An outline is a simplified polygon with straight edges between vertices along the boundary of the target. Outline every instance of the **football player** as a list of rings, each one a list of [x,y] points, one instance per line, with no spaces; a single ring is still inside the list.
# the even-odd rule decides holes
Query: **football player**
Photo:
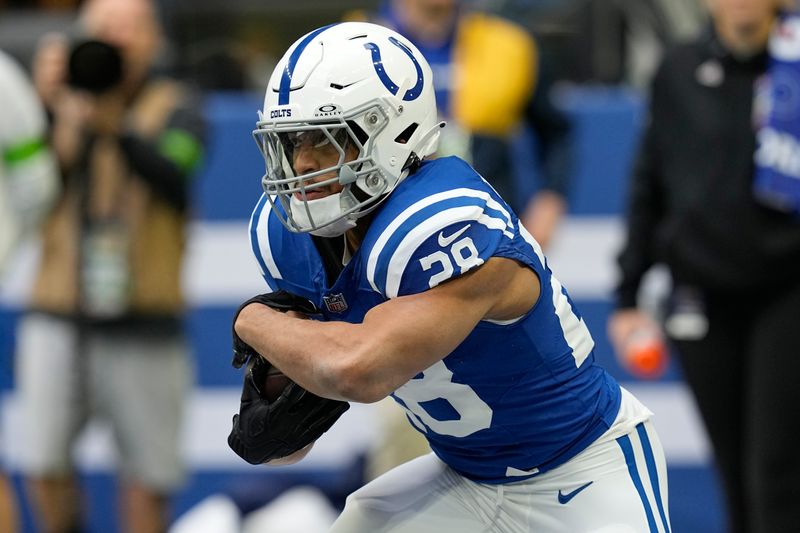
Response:
[[[254,299],[240,309],[233,328],[241,341],[306,391],[325,399],[371,403],[391,395],[406,412],[410,423],[427,438],[434,453],[403,464],[351,494],[332,532],[581,532],[586,531],[669,532],[666,460],[650,419],[653,414],[595,363],[593,339],[565,289],[553,275],[538,243],[529,235],[503,199],[463,160],[453,157],[432,159],[443,123],[438,122],[430,67],[410,41],[388,29],[368,23],[344,23],[317,29],[296,41],[276,66],[267,86],[264,107],[254,135],[266,161],[262,196],[254,210],[250,227],[252,247],[268,286],[310,300],[320,311],[313,321],[297,313],[282,313]],[[248,418],[234,423],[235,441],[253,443],[286,425]],[[280,460],[289,463],[307,453],[307,446]],[[247,444],[237,451],[247,456]]]

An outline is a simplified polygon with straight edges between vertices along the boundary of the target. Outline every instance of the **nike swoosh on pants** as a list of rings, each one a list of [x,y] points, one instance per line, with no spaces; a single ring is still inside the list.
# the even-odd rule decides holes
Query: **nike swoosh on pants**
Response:
[[[593,481],[587,483],[568,493],[564,494],[559,489],[558,496],[558,500],[560,504],[566,504],[572,499],[579,493],[591,485]]]

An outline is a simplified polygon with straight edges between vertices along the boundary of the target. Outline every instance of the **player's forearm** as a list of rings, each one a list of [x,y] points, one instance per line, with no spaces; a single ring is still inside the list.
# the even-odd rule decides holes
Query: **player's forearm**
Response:
[[[296,318],[273,310],[261,305],[254,304],[246,307],[240,314],[235,328],[241,338],[286,375],[306,389],[320,396],[336,399],[369,403],[383,398],[391,391],[374,378],[375,368],[371,361],[363,355],[372,348],[365,346],[364,326],[342,322],[321,322]]]
[[[360,325],[337,321],[321,322],[296,318],[258,304],[247,305],[240,313],[235,327],[240,337],[285,374],[308,390],[323,397],[368,403],[382,399],[455,349],[484,316],[500,319],[519,316],[529,309],[539,294],[533,295],[522,309],[509,308],[499,300],[500,288],[507,286],[517,292],[522,289],[512,284],[522,267],[512,260],[493,259],[475,271],[423,293],[391,299],[371,309]]]

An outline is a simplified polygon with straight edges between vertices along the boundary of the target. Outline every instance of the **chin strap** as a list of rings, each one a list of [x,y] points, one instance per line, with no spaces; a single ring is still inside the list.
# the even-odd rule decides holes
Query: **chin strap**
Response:
[[[421,163],[421,159],[417,155],[416,153],[412,152],[405,164],[401,170],[401,175],[399,181],[409,174],[415,173]]]
[[[327,237],[327,238],[340,236],[344,234],[349,230],[355,227],[357,222],[356,220],[352,220],[346,217],[344,217],[330,224],[309,232],[310,234],[321,237]]]
[[[304,202],[299,200],[292,196],[290,202],[292,223],[298,230],[322,237],[332,237],[341,235],[356,225],[356,221],[342,215],[342,193],[336,193],[325,197]]]

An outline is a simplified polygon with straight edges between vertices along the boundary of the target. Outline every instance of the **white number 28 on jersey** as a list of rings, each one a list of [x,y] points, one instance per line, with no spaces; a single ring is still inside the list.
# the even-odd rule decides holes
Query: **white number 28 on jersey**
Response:
[[[459,437],[464,437],[491,426],[492,410],[468,385],[452,382],[453,374],[441,360],[422,372],[424,377],[411,380],[395,391],[394,395],[403,401],[413,424],[426,434],[429,429],[438,434]],[[449,420],[437,420],[427,411],[422,404],[437,400],[442,400],[447,402],[460,418]]]
[[[470,226],[467,225],[448,239],[439,234],[439,244],[443,247],[449,247],[449,254],[439,250],[419,260],[423,271],[428,271],[438,262],[441,266],[441,271],[431,276],[428,286],[432,288],[451,278],[454,272],[453,259],[462,273],[475,266],[481,265],[484,261],[479,257],[479,253],[471,237],[465,237],[451,244],[451,239],[458,236]]]

